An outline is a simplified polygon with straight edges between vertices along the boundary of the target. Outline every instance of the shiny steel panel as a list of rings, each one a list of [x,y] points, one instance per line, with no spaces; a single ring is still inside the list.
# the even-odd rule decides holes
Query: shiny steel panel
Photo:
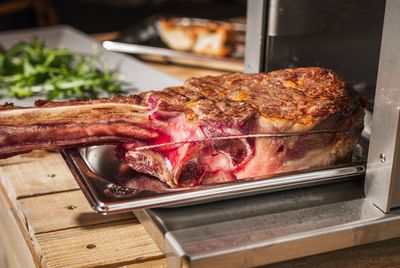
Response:
[[[268,264],[359,245],[396,237],[400,235],[400,215],[397,211],[389,215],[384,215],[379,209],[362,199],[358,199],[341,203],[331,204],[315,207],[310,207],[303,210],[291,211],[233,221],[169,232],[165,236],[169,267],[181,267],[182,263],[189,263],[190,267],[251,267]]]
[[[370,142],[365,186],[365,190],[367,198],[384,212],[389,212],[391,208],[396,207],[400,205],[400,176],[399,172],[400,156],[400,115],[400,74],[399,76],[400,64],[399,48],[400,40],[400,1],[396,0],[387,0],[381,48],[381,51],[375,99]]]
[[[135,214],[166,255],[169,267],[253,267],[348,247],[355,246],[400,236],[400,211],[394,210],[388,216],[364,198],[362,180],[348,180],[348,181],[311,187],[265,194],[192,206],[173,208],[157,208],[135,211]]]
[[[140,211],[146,211],[154,224],[163,232],[185,229],[222,222],[231,221],[238,219],[251,218],[263,215],[272,214],[293,210],[303,209],[308,207],[312,207],[363,198],[363,187],[362,180],[355,179],[343,182],[291,190],[238,198],[229,200],[225,200],[191,206],[178,207],[174,208],[157,208],[135,211],[135,214]]]
[[[245,55],[245,71],[248,73],[254,73],[263,72],[264,68],[265,56],[264,56],[266,41],[266,23],[268,0],[253,0],[251,1],[247,1],[247,15],[246,20],[247,20]]]

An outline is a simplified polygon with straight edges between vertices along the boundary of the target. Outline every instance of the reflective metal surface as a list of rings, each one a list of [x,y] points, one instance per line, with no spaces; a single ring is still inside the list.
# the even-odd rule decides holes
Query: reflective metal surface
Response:
[[[364,197],[363,190],[363,181],[357,177],[353,179],[343,182],[291,190],[238,198],[229,200],[225,200],[190,206],[175,208],[156,208],[136,211],[135,214],[145,212],[153,217],[153,221],[162,232],[172,231],[221,222],[225,222],[237,219],[251,218],[267,214],[273,214],[298,209],[304,209],[308,207],[347,201],[355,199],[360,199]]]
[[[266,0],[253,0],[247,2],[247,21],[246,38],[245,61],[245,71],[249,73],[255,73],[264,71],[264,65],[265,59],[264,54],[266,42],[266,37],[265,32],[266,26],[267,8],[268,4]]]
[[[183,64],[197,66],[206,67],[216,69],[226,70],[233,71],[243,71],[243,59],[232,58],[216,57],[208,56],[187,52],[174,50],[165,48],[153,47],[135,44],[130,44],[112,41],[103,41],[103,46],[106,50],[140,55],[146,57],[145,59],[151,60],[155,60],[161,57],[168,59],[167,61],[179,64]]]
[[[375,97],[371,136],[369,149],[367,170],[365,188],[366,195],[369,200],[385,212],[389,212],[391,208],[396,207],[400,205],[400,175],[399,171],[400,157],[400,80],[399,72],[400,68],[399,43],[400,45],[400,1],[394,0],[387,0],[382,41],[377,87]]]
[[[400,211],[395,210],[387,216],[363,197],[363,181],[355,179],[343,182],[240,198],[199,205],[176,208],[158,208],[135,211],[135,214],[167,256],[168,267],[252,267],[363,244],[400,236]]]
[[[97,211],[103,214],[127,211],[135,209],[160,206],[184,204],[185,205],[237,197],[246,195],[277,191],[343,180],[365,174],[365,166],[363,162],[357,162],[330,167],[320,170],[314,169],[295,172],[278,174],[223,184],[207,185],[202,185],[190,188],[170,189],[159,181],[134,172],[115,157],[114,146],[93,146],[79,150],[75,149],[63,150],[62,155],[92,207]]]
[[[400,217],[398,213],[387,216],[369,203],[364,200],[355,200],[341,203],[317,207],[312,207],[302,210],[262,216],[256,218],[239,220],[167,233],[165,237],[169,267],[181,267],[183,261],[189,263],[190,267],[253,267],[344,248],[373,242],[400,236]]]
[[[250,0],[248,4],[247,17],[248,25],[246,40],[246,55],[245,60],[247,72],[264,72],[287,68],[311,66],[319,66],[331,69],[342,76],[346,81],[372,102],[375,89],[385,4],[385,0],[296,0]]]

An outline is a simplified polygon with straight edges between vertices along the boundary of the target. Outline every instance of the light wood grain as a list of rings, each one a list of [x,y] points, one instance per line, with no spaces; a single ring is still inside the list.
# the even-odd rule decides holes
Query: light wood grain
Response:
[[[32,252],[34,252],[33,245],[26,242],[29,235],[20,225],[20,223],[13,210],[10,210],[11,203],[6,194],[3,187],[0,186],[0,249],[2,252],[0,262],[0,267],[5,268],[25,268],[34,267],[40,262]]]
[[[220,75],[228,72],[225,72],[216,70],[196,68],[197,67],[192,67],[184,66],[186,67],[168,64],[156,63],[147,63],[151,66],[155,68],[179,79],[183,81],[184,80],[190,77],[197,77],[210,75],[214,76],[215,75]]]
[[[86,228],[82,227],[48,233],[38,234],[36,237],[41,248],[42,260],[49,267],[91,267],[109,265],[120,266],[162,259],[163,255],[154,243],[141,225],[134,220],[94,226]]]
[[[137,263],[128,265],[124,265],[120,267],[122,268],[162,268],[167,267],[167,262],[165,258],[161,259],[148,261],[141,263]]]
[[[82,226],[87,226],[96,224],[123,220],[124,219],[134,219],[133,213],[127,213],[112,215],[101,215],[95,212],[90,206],[81,191],[76,191],[54,194],[21,199],[20,202],[21,207],[34,233],[39,233],[52,231]]]
[[[30,154],[18,156],[0,161],[0,179],[7,179],[12,185],[18,199],[19,198],[38,195],[79,189],[71,173],[59,153],[50,153],[43,151],[38,151]]]
[[[36,161],[36,158],[40,158],[45,156],[47,153],[44,151],[35,151],[33,152],[14,156],[9,158],[1,159],[0,162],[0,167],[11,165],[13,165],[21,163],[25,163],[29,162]]]

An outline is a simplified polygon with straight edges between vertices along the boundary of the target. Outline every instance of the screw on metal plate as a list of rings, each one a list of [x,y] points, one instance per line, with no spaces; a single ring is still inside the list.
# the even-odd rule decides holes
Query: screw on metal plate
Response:
[[[107,191],[113,195],[118,196],[122,196],[131,194],[136,192],[136,190],[128,187],[124,187],[114,184],[109,184],[107,187]]]
[[[386,157],[382,152],[379,156],[379,158],[380,162],[384,163],[386,161]]]

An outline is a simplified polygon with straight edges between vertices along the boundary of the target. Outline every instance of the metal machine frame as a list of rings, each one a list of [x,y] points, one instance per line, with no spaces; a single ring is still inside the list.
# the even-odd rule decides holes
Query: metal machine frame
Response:
[[[378,75],[374,106],[371,137],[370,138],[369,152],[365,185],[365,191],[367,199],[378,207],[383,211],[387,213],[393,208],[400,206],[400,176],[399,172],[400,156],[400,95],[399,91],[400,87],[400,78],[398,72],[400,68],[399,46],[400,42],[400,2],[395,0],[387,0],[382,38]]]
[[[400,96],[399,92],[400,80],[398,73],[400,69],[400,58],[398,54],[400,39],[400,3],[395,0],[387,0],[385,12],[377,84],[374,105],[374,109],[368,157],[367,173],[365,183],[365,193],[368,200],[387,214],[391,208],[400,206],[400,176],[399,172],[400,116]],[[266,0],[248,1],[248,8],[247,12],[248,24],[246,40],[246,53],[245,64],[247,72],[264,72],[266,67],[265,57],[266,45],[266,33],[274,32],[275,12],[270,12],[267,17],[268,8]],[[264,20],[269,17],[269,24]],[[271,1],[270,5],[274,5],[275,1]]]
[[[397,73],[400,68],[400,59],[398,45],[400,41],[400,0],[387,0],[385,14],[377,85],[366,175],[365,180],[357,178],[342,182],[266,194],[187,207],[146,209],[135,211],[136,215],[160,247],[166,254],[169,267],[247,267],[267,264],[383,240],[400,236],[400,183],[399,173],[400,97],[400,77]],[[265,19],[268,11],[265,0],[248,0],[248,21],[246,55],[246,71],[251,72],[263,71],[265,64]]]

